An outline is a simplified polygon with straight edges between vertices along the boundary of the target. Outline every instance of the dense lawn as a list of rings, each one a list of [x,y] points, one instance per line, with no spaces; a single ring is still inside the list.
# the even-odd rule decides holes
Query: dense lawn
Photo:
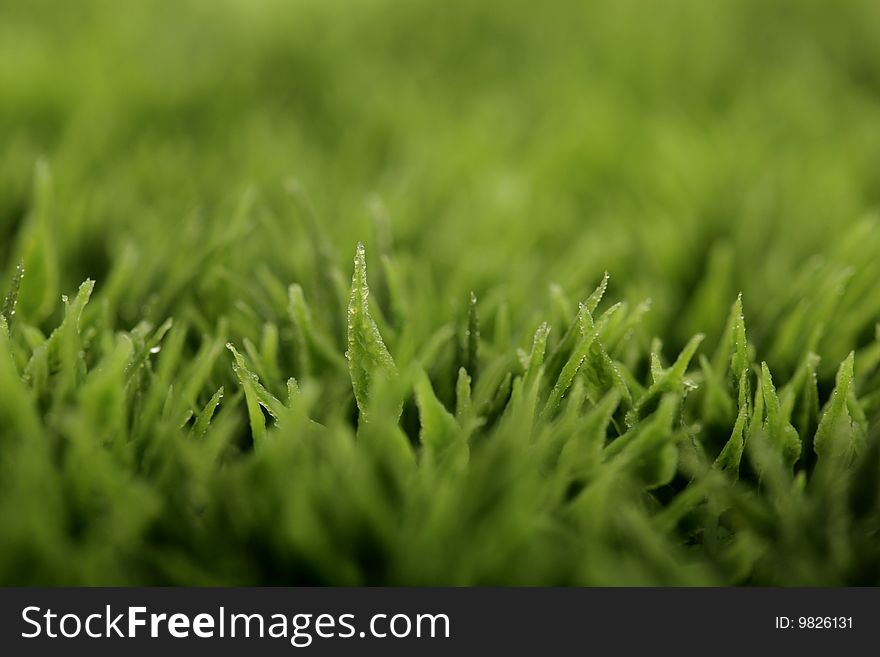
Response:
[[[880,572],[880,5],[875,1],[776,0],[569,1],[485,0],[161,0],[149,2],[14,0],[0,3],[0,549],[1,584],[878,585]]]

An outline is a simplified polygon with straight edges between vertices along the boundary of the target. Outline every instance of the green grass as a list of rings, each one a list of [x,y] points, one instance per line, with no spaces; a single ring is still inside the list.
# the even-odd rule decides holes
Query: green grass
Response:
[[[874,1],[581,2],[329,0],[114,3],[27,1],[0,7],[0,584],[880,585],[880,129],[880,11]]]

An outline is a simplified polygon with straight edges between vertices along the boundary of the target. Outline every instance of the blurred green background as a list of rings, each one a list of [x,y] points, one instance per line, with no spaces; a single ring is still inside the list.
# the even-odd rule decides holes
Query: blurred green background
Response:
[[[607,268],[620,297],[654,299],[650,325],[679,345],[696,330],[718,331],[724,315],[711,327],[683,311],[709,270],[726,279],[727,297],[704,301],[725,309],[739,289],[745,292],[747,313],[764,319],[755,329],[765,334],[774,310],[809,256],[828,251],[828,238],[867,216],[880,203],[880,6],[875,2],[774,1],[466,2],[364,0],[140,2],[32,0],[0,4],[0,261],[10,273],[17,232],[30,208],[34,161],[45,157],[55,177],[52,225],[63,292],[90,276],[102,284],[120,253],[137,257],[138,281],[127,287],[122,321],[133,322],[151,292],[161,291],[207,230],[224,223],[246,187],[254,186],[263,202],[288,223],[282,182],[294,175],[311,195],[340,263],[348,261],[359,238],[371,246],[368,198],[383,199],[399,247],[429,271],[433,297],[444,303],[467,288],[508,287],[519,316],[551,281],[580,294]],[[255,226],[223,264],[249,266],[257,258],[288,278],[310,248],[292,229],[283,243]]]

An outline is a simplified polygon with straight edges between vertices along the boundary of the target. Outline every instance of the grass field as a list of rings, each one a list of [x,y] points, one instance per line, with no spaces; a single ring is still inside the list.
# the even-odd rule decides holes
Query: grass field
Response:
[[[16,0],[0,3],[0,353],[0,583],[7,585],[277,585],[879,585],[880,569],[880,4],[872,0],[562,1],[222,0],[145,2]]]

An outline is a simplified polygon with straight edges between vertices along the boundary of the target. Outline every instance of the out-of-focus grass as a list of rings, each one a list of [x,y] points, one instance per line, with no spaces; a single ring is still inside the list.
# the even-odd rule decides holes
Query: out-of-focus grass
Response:
[[[7,295],[0,321],[0,582],[8,584],[880,584],[880,340],[880,229],[875,215],[880,198],[880,9],[875,2],[780,1],[447,2],[371,0],[67,3],[35,0],[0,4],[0,295]]]

